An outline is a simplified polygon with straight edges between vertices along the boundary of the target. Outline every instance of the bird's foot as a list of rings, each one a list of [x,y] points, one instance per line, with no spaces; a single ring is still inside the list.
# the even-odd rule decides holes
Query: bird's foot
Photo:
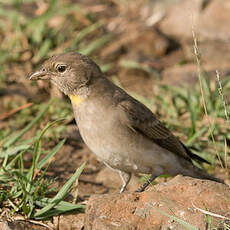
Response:
[[[125,172],[119,171],[120,176],[122,180],[123,185],[122,186],[120,190],[120,193],[123,193],[125,190],[131,178],[131,173],[127,173]]]
[[[145,187],[149,187],[148,186],[157,176],[153,174],[152,174],[150,178],[141,186],[134,192],[142,192],[147,188]]]

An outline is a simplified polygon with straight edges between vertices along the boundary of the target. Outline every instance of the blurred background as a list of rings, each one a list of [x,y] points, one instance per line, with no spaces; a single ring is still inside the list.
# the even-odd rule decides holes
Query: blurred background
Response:
[[[76,51],[89,56],[97,63],[110,79],[148,106],[179,138],[195,152],[211,162],[211,166],[205,166],[208,172],[228,181],[228,173],[230,133],[229,110],[228,106],[230,87],[229,79],[230,73],[230,2],[217,0],[79,0],[4,0],[0,0],[0,147],[7,149],[10,145],[3,145],[29,123],[48,102],[50,98],[55,98],[40,120],[35,122],[21,137],[11,144],[11,147],[21,146],[20,141],[34,142],[30,137],[35,137],[48,122],[64,117],[66,120],[46,132],[43,145],[47,150],[66,138],[66,142],[55,156],[49,170],[49,175],[58,177],[58,183],[62,183],[83,161],[87,160],[87,164],[80,180],[79,193],[82,200],[86,199],[93,193],[101,193],[119,189],[120,182],[115,183],[113,178],[82,142],[75,124],[69,100],[56,89],[47,83],[41,82],[29,82],[28,75],[33,71],[47,58],[54,54],[70,51]],[[24,159],[27,165],[31,164],[32,157],[30,153],[24,155]]]

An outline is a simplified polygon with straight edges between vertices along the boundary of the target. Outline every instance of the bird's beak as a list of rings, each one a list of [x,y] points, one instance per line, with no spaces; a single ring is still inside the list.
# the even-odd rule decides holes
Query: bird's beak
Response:
[[[33,73],[30,75],[29,76],[29,80],[49,80],[50,78],[50,74],[47,73],[47,71],[43,71],[39,70],[41,71],[37,71]]]

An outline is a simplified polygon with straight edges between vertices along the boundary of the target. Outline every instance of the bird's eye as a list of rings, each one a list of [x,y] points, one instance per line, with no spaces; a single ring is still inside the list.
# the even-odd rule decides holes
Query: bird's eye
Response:
[[[66,66],[64,65],[58,65],[57,68],[58,72],[62,73],[65,72],[66,68]]]
[[[43,72],[47,71],[46,70],[43,66],[42,71]]]

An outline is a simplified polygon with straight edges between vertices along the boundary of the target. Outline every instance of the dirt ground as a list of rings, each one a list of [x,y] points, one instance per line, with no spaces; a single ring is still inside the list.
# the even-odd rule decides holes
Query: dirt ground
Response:
[[[179,20],[175,12],[184,4],[181,0],[173,6],[167,6],[168,12],[163,17],[159,16],[159,21],[148,26],[150,19],[149,15],[141,17],[141,12],[147,12],[146,7],[150,10],[149,0],[142,4],[140,0],[133,7],[117,3],[117,1],[87,1],[76,1],[83,5],[85,10],[92,11],[97,20],[104,18],[107,23],[96,35],[100,35],[106,31],[112,34],[113,40],[90,55],[102,65],[111,64],[110,68],[106,71],[106,75],[112,80],[121,84],[124,89],[148,100],[152,100],[153,96],[158,93],[156,87],[160,84],[181,87],[191,86],[195,87],[198,81],[197,74],[197,65],[191,55],[191,51],[193,46],[192,35],[181,37],[180,30],[177,35],[164,28],[173,26],[174,19]],[[67,106],[67,115],[68,120],[65,125],[65,130],[58,132],[58,137],[45,140],[43,147],[48,149],[52,147],[63,138],[67,139],[66,143],[54,157],[46,175],[55,178],[56,185],[59,189],[83,162],[87,162],[84,170],[79,179],[78,194],[78,203],[87,203],[88,198],[94,194],[117,193],[120,189],[121,183],[115,172],[107,170],[103,163],[99,162],[94,155],[83,142],[81,138],[71,112],[70,101],[53,87],[46,83],[31,84],[27,77],[29,73],[36,69],[41,61],[34,61],[32,51],[24,50],[18,61],[9,61],[4,70],[5,78],[0,86],[0,130],[5,133],[20,130],[26,123],[27,115],[31,118],[35,114],[30,112],[31,105],[11,114],[14,109],[32,102],[35,106],[47,102],[48,97],[55,97]],[[230,66],[227,62],[229,57],[226,51],[221,53],[220,49],[213,49],[211,54],[206,54],[209,44],[212,48],[216,38],[210,37],[208,31],[201,39],[201,49],[205,56],[204,65],[209,79],[215,79],[215,67],[220,67],[222,76],[227,76],[230,72]],[[23,137],[30,137],[43,128],[50,118],[54,120],[59,118],[59,111],[55,113],[51,111],[49,116],[45,116],[42,122]],[[226,172],[217,164],[211,171],[219,178],[226,179]],[[140,178],[134,177],[128,190],[133,191],[142,184]],[[206,15],[211,17],[213,2],[200,14],[205,20]],[[46,56],[65,50],[66,44],[62,47],[56,48]],[[225,60],[219,63],[216,57],[214,61],[210,57],[216,53]],[[29,166],[33,158],[30,154],[26,154],[25,159]],[[89,23],[84,17],[76,15],[83,25]],[[182,111],[180,117],[181,121],[188,116]],[[131,67],[127,60],[132,60],[137,66]],[[32,4],[25,12],[26,14],[34,9]],[[219,38],[218,43],[226,44],[225,39]],[[56,18],[51,23],[59,23],[60,18]],[[73,200],[73,192],[66,200]],[[156,104],[152,109],[158,112]],[[205,137],[201,137],[201,141],[206,141]],[[187,138],[181,134],[182,140]],[[178,132],[177,122],[175,132]],[[229,143],[229,137],[226,137],[227,143]],[[223,129],[224,136],[227,128]],[[158,181],[169,180],[162,178]],[[94,36],[88,37],[89,41]],[[185,121],[186,126],[190,123]],[[219,28],[217,23],[215,28]],[[139,6],[142,10],[138,11]],[[172,17],[172,20],[167,24]]]

